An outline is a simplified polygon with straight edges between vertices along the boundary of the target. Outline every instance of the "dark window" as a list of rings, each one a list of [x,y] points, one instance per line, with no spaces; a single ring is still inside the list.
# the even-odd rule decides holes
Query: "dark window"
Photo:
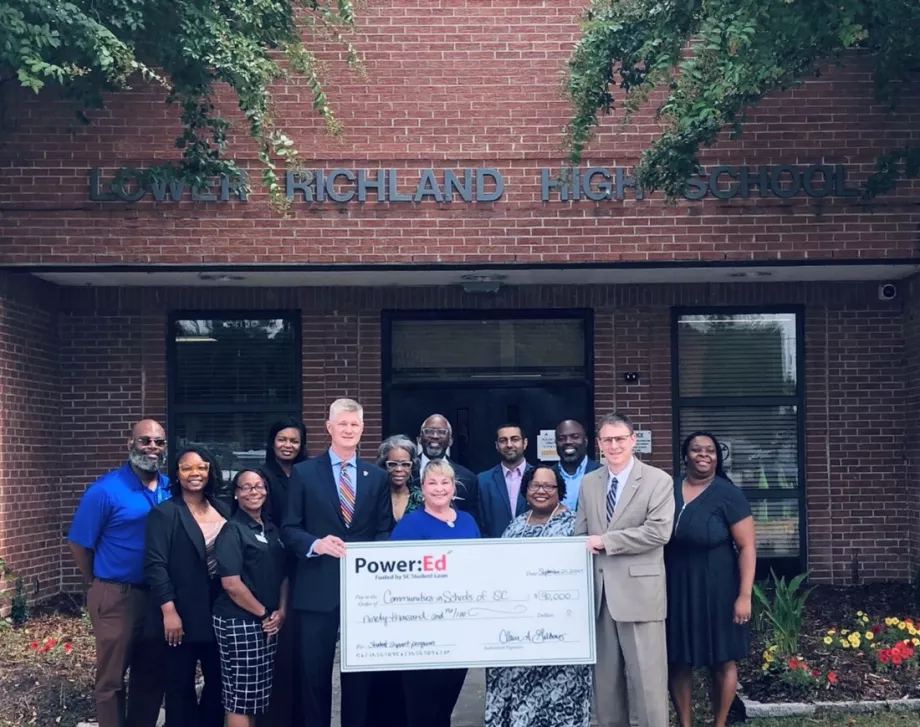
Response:
[[[391,381],[444,381],[507,378],[568,379],[583,379],[586,365],[585,350],[585,323],[583,318],[495,319],[463,320],[446,319],[393,320],[391,330]]]
[[[299,416],[301,411],[300,353],[298,315],[293,313],[274,313],[267,315],[260,312],[256,318],[240,314],[207,317],[184,314],[174,316],[171,321],[169,346],[170,392],[170,437],[174,453],[183,447],[197,445],[207,448],[218,458],[225,476],[230,477],[242,467],[263,464],[267,432],[273,421],[284,416]]]
[[[804,563],[803,454],[801,450],[803,418],[801,391],[801,318],[796,312],[709,311],[703,312],[676,312],[674,322],[676,454],[683,439],[694,430],[709,430],[720,439],[728,476],[744,491],[752,507],[757,528],[758,552],[761,572],[771,567],[795,572]],[[675,472],[683,467],[676,456]]]

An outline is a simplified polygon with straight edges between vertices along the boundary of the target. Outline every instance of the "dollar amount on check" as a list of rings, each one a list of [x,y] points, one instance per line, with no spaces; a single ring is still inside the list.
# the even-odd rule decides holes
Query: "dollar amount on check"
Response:
[[[593,569],[583,538],[542,538],[531,539],[349,543],[341,565],[341,668],[342,672],[417,669],[595,663]]]

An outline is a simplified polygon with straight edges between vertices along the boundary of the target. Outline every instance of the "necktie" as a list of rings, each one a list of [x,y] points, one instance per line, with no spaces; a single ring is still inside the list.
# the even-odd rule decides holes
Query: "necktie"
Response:
[[[606,500],[606,511],[608,524],[612,520],[617,500],[617,493],[618,481],[615,476],[611,478]]]
[[[349,527],[353,519],[355,502],[355,492],[348,471],[349,463],[344,461],[341,464],[341,471],[339,483],[339,494],[341,513],[347,527]]]

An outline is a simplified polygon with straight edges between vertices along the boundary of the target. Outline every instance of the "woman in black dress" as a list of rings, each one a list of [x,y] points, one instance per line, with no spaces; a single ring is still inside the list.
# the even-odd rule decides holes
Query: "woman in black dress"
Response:
[[[737,677],[736,661],[747,656],[750,644],[749,622],[756,555],[753,517],[745,496],[724,474],[720,445],[715,436],[706,432],[695,432],[684,440],[681,451],[685,472],[683,481],[677,480],[675,488],[676,515],[672,538],[665,550],[668,603],[666,628],[670,692],[681,727],[692,727],[692,671],[694,667],[708,667],[712,673],[714,727],[724,727],[736,691]]]
[[[269,476],[267,505],[264,510],[275,525],[280,528],[287,503],[290,479],[293,467],[306,459],[306,427],[302,421],[294,417],[277,420],[270,428],[266,448],[264,472]],[[301,723],[300,677],[296,652],[299,641],[298,618],[285,619],[277,640],[272,694],[267,713],[257,719],[258,727],[294,727]],[[287,575],[292,589],[297,558],[288,553],[287,562]]]

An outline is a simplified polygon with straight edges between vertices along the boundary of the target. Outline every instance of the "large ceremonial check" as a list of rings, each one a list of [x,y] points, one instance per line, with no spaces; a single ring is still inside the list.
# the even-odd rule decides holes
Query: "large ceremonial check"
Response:
[[[593,566],[583,538],[555,538],[349,543],[341,565],[341,668],[342,672],[595,663]]]

